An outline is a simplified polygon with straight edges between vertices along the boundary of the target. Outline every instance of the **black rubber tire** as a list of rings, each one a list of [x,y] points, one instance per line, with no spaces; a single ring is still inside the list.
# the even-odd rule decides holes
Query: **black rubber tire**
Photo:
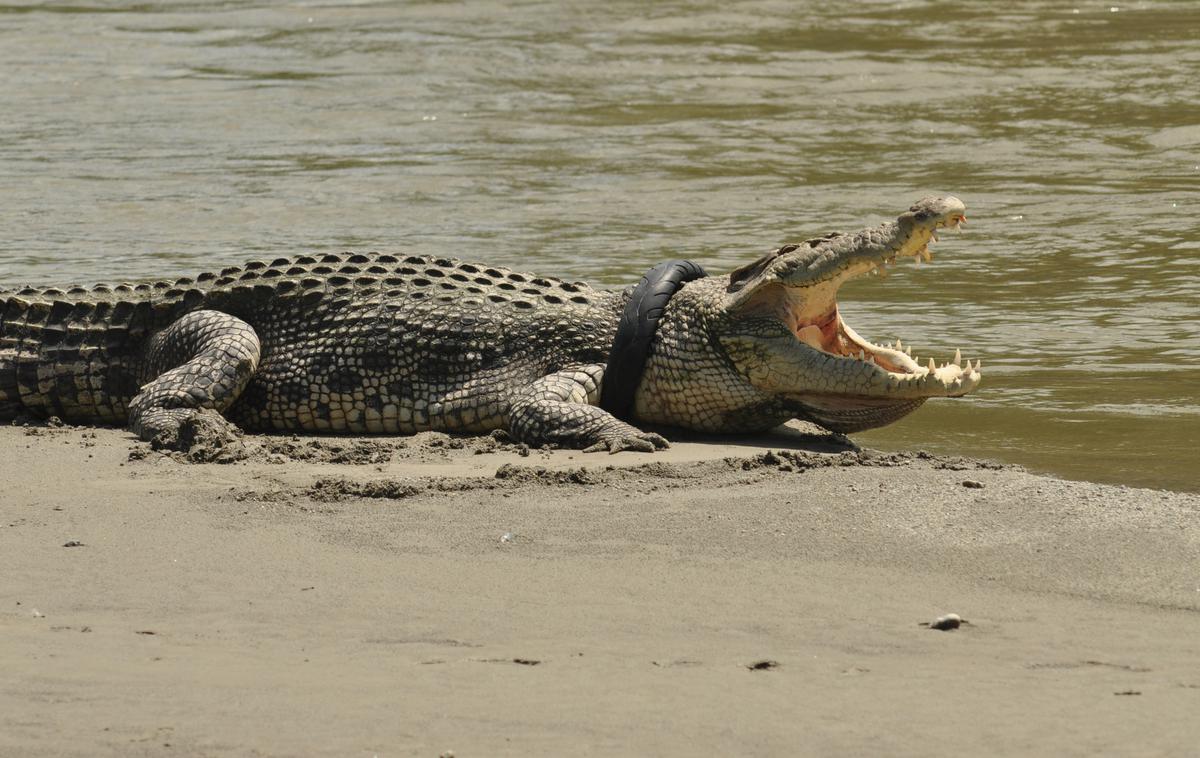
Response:
[[[621,420],[630,421],[635,394],[645,366],[650,345],[655,335],[664,310],[671,297],[687,282],[707,276],[705,270],[695,262],[684,260],[672,260],[657,265],[644,274],[640,282],[635,288],[623,312],[605,370],[599,406]]]

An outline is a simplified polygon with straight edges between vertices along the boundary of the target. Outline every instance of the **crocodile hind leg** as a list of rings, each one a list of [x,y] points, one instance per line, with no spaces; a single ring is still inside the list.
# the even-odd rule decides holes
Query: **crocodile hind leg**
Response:
[[[145,375],[155,377],[144,385],[129,404],[129,426],[135,434],[159,447],[188,451],[201,438],[223,449],[236,441],[236,428],[220,416],[237,398],[249,382],[258,366],[261,352],[260,342],[253,328],[241,319],[219,311],[201,310],[186,314],[150,339],[145,358]]]
[[[644,432],[590,403],[598,400],[603,367],[598,364],[560,371],[540,378],[519,395],[510,406],[509,415],[510,434],[517,440],[533,444],[553,443],[569,447],[583,448],[585,452],[630,450],[648,452],[669,446],[667,440],[657,434]]]

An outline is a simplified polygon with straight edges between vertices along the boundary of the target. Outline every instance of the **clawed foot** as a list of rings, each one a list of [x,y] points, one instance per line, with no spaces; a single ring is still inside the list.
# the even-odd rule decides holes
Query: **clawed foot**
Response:
[[[151,447],[156,450],[166,450],[182,453],[190,461],[198,463],[229,463],[246,458],[248,454],[239,429],[215,411],[207,409],[193,410],[172,412],[170,419],[158,426],[150,438]]]
[[[669,447],[669,442],[659,434],[635,431],[606,436],[601,440],[583,450],[585,453],[606,451],[611,454],[623,451],[646,452],[653,452],[659,449],[665,449]]]

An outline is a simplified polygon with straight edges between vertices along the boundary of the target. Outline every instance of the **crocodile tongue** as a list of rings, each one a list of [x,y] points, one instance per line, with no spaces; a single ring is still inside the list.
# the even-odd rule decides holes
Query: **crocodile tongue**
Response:
[[[813,348],[827,352],[835,352],[835,345],[839,335],[839,324],[840,320],[836,303],[827,314],[815,322],[797,329],[795,333],[798,339]]]

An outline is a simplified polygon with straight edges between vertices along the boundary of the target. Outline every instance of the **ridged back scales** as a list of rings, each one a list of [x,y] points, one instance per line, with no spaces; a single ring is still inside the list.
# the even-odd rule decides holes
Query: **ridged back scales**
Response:
[[[253,262],[194,277],[135,283],[0,290],[0,421],[27,411],[42,416],[57,415],[67,420],[118,423],[124,421],[127,403],[145,380],[141,353],[148,337],[188,312],[204,308],[221,310],[249,322],[259,333],[267,362],[281,332],[324,328],[328,319],[351,303],[362,303],[373,315],[423,302],[468,312],[487,312],[497,325],[560,309],[585,310],[599,321],[581,322],[583,340],[596,339],[598,355],[603,356],[619,311],[618,295],[593,290],[589,285],[449,258],[348,253],[300,256]]]

